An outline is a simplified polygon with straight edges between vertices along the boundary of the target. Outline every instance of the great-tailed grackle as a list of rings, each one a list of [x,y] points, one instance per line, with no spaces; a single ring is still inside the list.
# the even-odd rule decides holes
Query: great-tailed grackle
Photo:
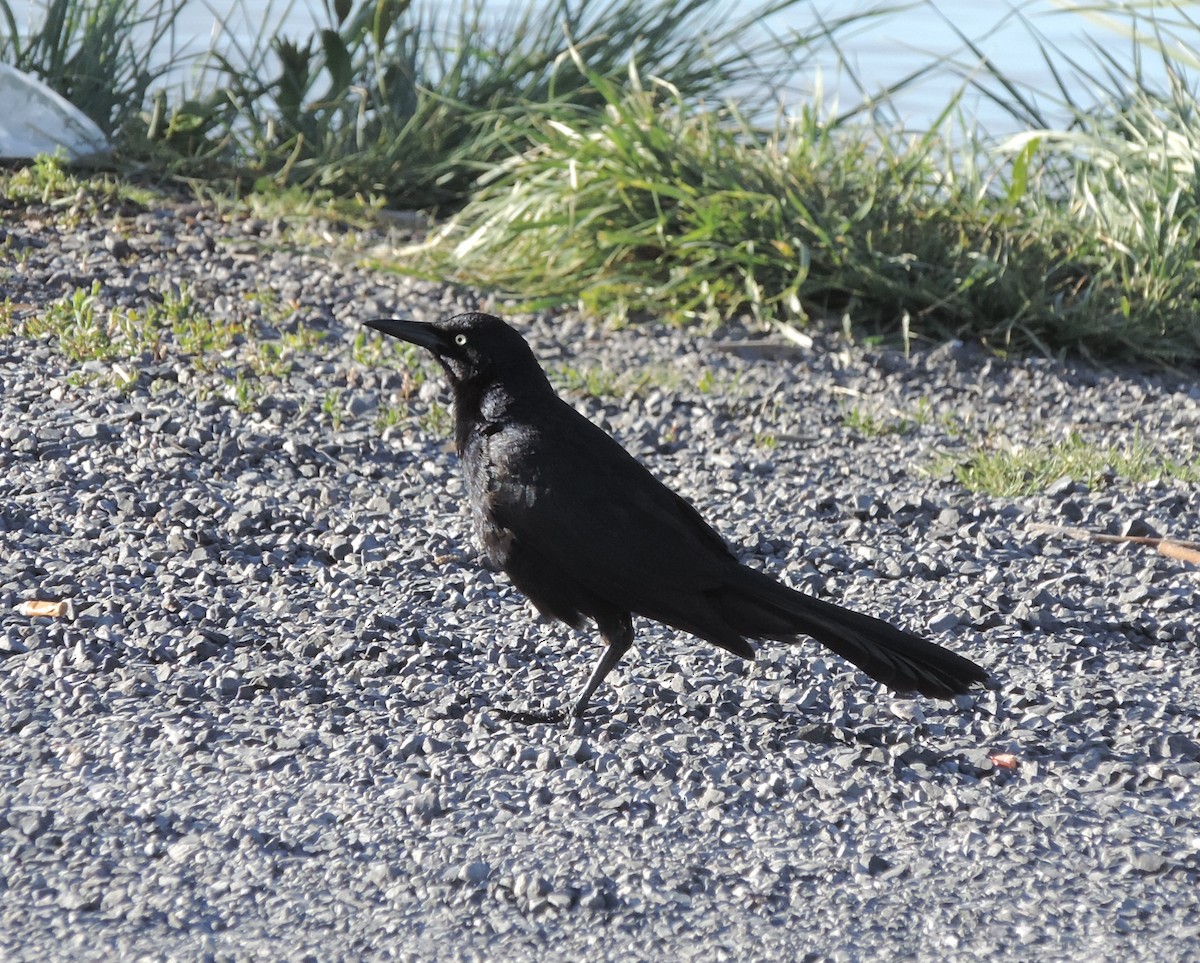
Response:
[[[895,691],[948,698],[986,680],[988,674],[972,661],[879,620],[800,593],[738,562],[719,535],[689,503],[662,484],[614,440],[557,396],[521,334],[497,317],[470,312],[433,324],[391,319],[368,320],[368,326],[431,351],[448,376],[453,393],[456,447],[463,464],[473,524],[487,555],[544,614],[579,628],[587,616],[594,620],[606,646],[574,706],[573,715],[582,716],[594,692],[633,643],[632,615],[641,615],[698,636],[746,659],[755,655],[746,638],[788,640],[808,634]]]

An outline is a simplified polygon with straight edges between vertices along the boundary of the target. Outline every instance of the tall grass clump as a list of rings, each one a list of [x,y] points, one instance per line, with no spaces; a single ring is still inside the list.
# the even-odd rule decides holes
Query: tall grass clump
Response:
[[[572,302],[606,315],[633,313],[713,323],[742,313],[760,321],[833,318],[852,328],[980,339],[1000,350],[1015,348],[1186,363],[1200,361],[1200,100],[1167,58],[1169,90],[1155,92],[1134,58],[1124,74],[1111,59],[1107,76],[1090,78],[1095,100],[1072,99],[1064,83],[1059,109],[1075,121],[1058,131],[1044,126],[998,144],[963,119],[956,96],[928,131],[907,135],[885,110],[829,112],[816,99],[767,127],[753,124],[735,107],[717,109],[684,97],[667,82],[631,69],[627,83],[591,77],[607,100],[600,116],[563,109],[546,112],[530,148],[482,176],[469,203],[417,252],[421,269],[491,286],[537,303]],[[1013,116],[1030,109],[1031,99],[1016,97]],[[1007,77],[992,76],[1004,90],[1021,93]]]
[[[475,177],[493,163],[527,147],[528,118],[552,103],[598,108],[603,99],[566,53],[571,43],[586,51],[592,70],[601,77],[619,76],[633,57],[692,99],[722,94],[731,87],[767,86],[776,40],[751,32],[762,18],[805,0],[765,0],[735,15],[715,0],[530,0],[502,18],[489,14],[485,0],[415,3],[410,0],[323,0],[317,31],[301,36],[269,7],[248,41],[222,33],[202,57],[177,48],[171,28],[185,0],[166,0],[143,13],[138,0],[50,0],[42,22],[22,36],[6,0],[0,0],[0,52],[9,62],[46,80],[110,131],[121,130],[121,153],[196,176],[218,176],[379,196],[395,206],[422,207],[461,202]],[[170,73],[176,85],[151,85]]]
[[[1073,123],[1063,128],[1034,130],[1013,138],[1004,146],[1008,151],[1033,153],[1046,171],[1065,172],[1068,187],[1055,195],[1039,197],[1037,203],[1052,210],[1047,220],[1062,221],[1060,259],[1077,279],[1070,293],[1070,306],[1053,332],[1055,342],[1078,343],[1106,353],[1183,360],[1200,358],[1200,101],[1195,88],[1167,61],[1168,91],[1156,93],[1137,70],[1121,78],[1097,108],[1075,110]]]
[[[119,155],[162,170],[268,188],[301,188],[453,214],[400,268],[495,289],[533,303],[574,303],[606,316],[639,315],[714,324],[739,316],[760,324],[828,320],[852,331],[899,330],[907,337],[969,337],[1003,351],[1014,348],[1200,363],[1200,102],[1195,85],[1200,26],[1182,6],[1109,2],[1082,11],[1128,18],[1128,53],[1096,42],[1092,67],[1069,59],[1030,30],[1055,89],[1032,91],[1005,74],[965,35],[962,59],[937,60],[840,111],[815,92],[787,99],[780,91],[831,52],[843,76],[856,77],[838,42],[844,30],[893,14],[937,16],[933,3],[898,4],[820,21],[809,34],[776,39],[757,28],[768,14],[804,5],[804,0],[766,0],[737,14],[716,0],[531,0],[501,19],[489,16],[486,0],[416,3],[406,0],[323,0],[318,29],[304,37],[267,17],[248,43],[224,34],[197,63],[174,48],[173,25],[184,0],[165,0],[145,13],[138,0],[47,0],[43,22],[20,36],[7,0],[0,0],[0,56],[49,81],[115,135]],[[959,69],[962,83],[926,130],[907,132],[889,98],[913,83]],[[1023,132],[999,142],[968,119],[968,93],[999,104]],[[1157,86],[1143,67],[1149,57],[1162,59],[1167,81]],[[163,86],[190,65],[197,70],[188,88]]]
[[[240,63],[225,55],[217,59],[239,113],[225,125],[240,139],[240,152],[277,179],[387,196],[395,204],[423,207],[463,198],[473,178],[495,161],[527,147],[529,117],[556,102],[597,107],[602,99],[589,77],[575,70],[565,52],[572,41],[586,50],[597,75],[608,78],[622,71],[632,55],[643,58],[690,97],[702,97],[749,79],[765,41],[747,41],[748,28],[767,12],[796,5],[799,0],[775,0],[722,24],[713,0],[544,0],[526,5],[500,20],[488,16],[483,0],[446,5],[419,5],[400,0],[326,0],[327,26],[303,43],[279,38],[245,53]]]
[[[454,272],[538,301],[578,300],[595,311],[619,304],[620,310],[715,322],[742,311],[766,319],[806,320],[811,312],[895,321],[904,312],[943,331],[970,325],[1001,339],[1057,281],[1050,245],[1009,209],[990,203],[977,145],[955,156],[937,134],[908,137],[856,120],[831,121],[813,106],[763,132],[735,109],[714,110],[690,104],[664,80],[644,82],[634,68],[624,87],[594,75],[591,82],[606,95],[605,111],[597,120],[566,109],[542,120],[534,146],[482,178],[471,202],[420,250],[430,270]]]

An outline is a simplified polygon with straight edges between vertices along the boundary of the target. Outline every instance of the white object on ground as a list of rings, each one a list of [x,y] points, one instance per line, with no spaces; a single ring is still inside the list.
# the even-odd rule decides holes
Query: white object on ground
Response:
[[[32,158],[40,154],[53,154],[62,148],[70,161],[106,154],[110,148],[106,137],[97,125],[80,110],[39,80],[6,64],[0,64],[0,147],[0,159]]]

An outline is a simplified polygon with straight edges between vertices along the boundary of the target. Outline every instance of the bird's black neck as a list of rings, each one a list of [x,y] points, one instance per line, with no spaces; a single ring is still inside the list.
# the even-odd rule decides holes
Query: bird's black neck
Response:
[[[481,431],[489,434],[502,427],[516,416],[537,406],[543,406],[557,397],[548,381],[539,368],[536,378],[529,377],[516,386],[497,382],[468,381],[455,385],[454,400],[456,447],[460,455],[465,449],[473,433]]]

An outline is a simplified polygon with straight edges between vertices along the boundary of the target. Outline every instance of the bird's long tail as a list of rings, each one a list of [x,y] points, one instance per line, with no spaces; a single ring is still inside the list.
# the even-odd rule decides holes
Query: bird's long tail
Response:
[[[864,671],[868,675],[900,693],[916,693],[944,699],[967,692],[973,685],[986,682],[989,674],[980,666],[953,652],[877,619],[793,590],[759,572],[743,567],[737,584],[721,592],[712,602],[733,630],[743,636],[753,638],[790,639],[800,634],[809,635]]]

